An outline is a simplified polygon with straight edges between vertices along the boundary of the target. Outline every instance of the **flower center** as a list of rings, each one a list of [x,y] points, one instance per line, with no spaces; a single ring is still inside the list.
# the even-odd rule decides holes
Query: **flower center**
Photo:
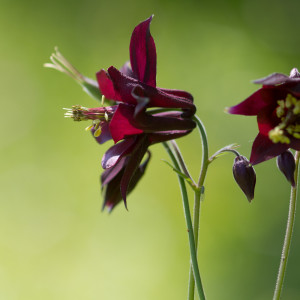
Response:
[[[79,105],[73,105],[72,108],[63,108],[67,111],[64,116],[67,118],[73,118],[75,122],[76,121],[88,120],[88,117],[83,113],[87,113],[89,109]]]
[[[290,94],[288,94],[285,100],[281,100],[277,101],[278,105],[276,109],[276,115],[281,121],[275,128],[269,131],[269,138],[275,143],[279,143],[277,142],[289,144],[290,142],[290,138],[300,139],[300,99],[295,98]]]
[[[92,120],[92,124],[86,128],[87,131],[92,130],[94,131],[94,136],[97,137],[101,135],[102,129],[101,129],[104,124],[110,122],[111,118],[112,120],[113,115],[117,108],[117,106],[103,107],[93,108],[89,108],[83,107],[79,105],[75,105],[71,107],[73,108],[66,108],[64,109],[68,111],[65,113],[65,117],[69,118],[73,118],[74,121],[77,121]]]

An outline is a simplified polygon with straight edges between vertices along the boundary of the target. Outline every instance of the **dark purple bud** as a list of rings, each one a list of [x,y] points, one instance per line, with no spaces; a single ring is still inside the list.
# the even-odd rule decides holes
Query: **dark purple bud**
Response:
[[[256,175],[255,171],[253,167],[249,162],[247,158],[243,156],[237,156],[234,161],[233,168],[233,173],[235,180],[246,196],[249,202],[254,198],[254,192],[256,181]]]
[[[290,73],[290,76],[288,77],[293,78],[299,78],[300,76],[300,74],[297,68],[293,68]]]
[[[295,174],[295,160],[293,155],[291,151],[289,150],[287,150],[279,155],[278,157],[277,155],[277,166],[281,172],[285,175],[286,179],[290,182],[293,187],[295,187],[294,172]]]

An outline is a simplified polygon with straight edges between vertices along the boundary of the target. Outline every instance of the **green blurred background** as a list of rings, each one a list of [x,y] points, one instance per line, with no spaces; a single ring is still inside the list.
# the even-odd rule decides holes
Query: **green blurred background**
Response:
[[[289,73],[292,67],[300,67],[299,1],[262,0],[200,1],[153,0],[147,1],[76,1],[62,0],[42,1],[0,0],[0,52],[2,125],[1,133],[0,270],[0,300],[83,300],[186,299],[187,289],[189,254],[186,228],[176,175],[160,160],[168,158],[159,144],[152,148],[154,154],[146,175],[128,199],[129,213],[120,204],[111,215],[101,212],[102,203],[99,186],[100,160],[108,145],[100,146],[83,130],[88,124],[75,123],[63,118],[63,108],[76,104],[92,107],[97,105],[69,78],[55,71],[43,68],[55,46],[84,74],[91,77],[101,68],[122,65],[129,57],[128,49],[131,32],[138,23],[155,13],[150,29],[156,42],[158,57],[158,87],[189,90],[194,96],[199,115],[206,125],[211,155],[226,144],[239,143],[241,153],[249,157],[252,142],[258,132],[255,118],[228,115],[223,112],[224,107],[238,103],[258,88],[250,81],[275,72]],[[273,159],[256,167],[257,177],[256,197],[250,205],[233,180],[232,171],[233,155],[224,155],[210,167],[206,183],[206,193],[202,208],[200,240],[200,267],[208,300],[263,300],[272,298],[283,240],[288,209],[289,185],[277,169]],[[285,300],[300,299],[300,216],[297,217],[283,294]],[[178,141],[192,172],[196,176],[200,168],[201,144],[196,132]]]

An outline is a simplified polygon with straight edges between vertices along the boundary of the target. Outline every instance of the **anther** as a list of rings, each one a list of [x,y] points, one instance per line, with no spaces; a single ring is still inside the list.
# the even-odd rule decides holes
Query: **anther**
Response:
[[[90,131],[94,126],[94,124],[92,124],[84,129],[87,131]]]
[[[275,143],[279,143],[277,142],[289,144],[290,143],[290,139],[286,136],[284,135],[284,131],[277,126],[272,130],[269,131],[269,138]]]
[[[99,137],[100,136],[102,131],[100,125],[98,128],[94,133],[94,137]]]

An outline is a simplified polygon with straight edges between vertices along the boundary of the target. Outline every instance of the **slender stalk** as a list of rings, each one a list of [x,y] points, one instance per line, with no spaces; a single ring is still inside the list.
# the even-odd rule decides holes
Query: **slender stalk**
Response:
[[[171,140],[170,142],[172,146],[174,151],[179,164],[183,172],[192,182],[195,187],[196,187],[196,184],[193,179],[188,170],[181,153],[179,148],[175,140]]]
[[[202,146],[202,165],[200,174],[198,182],[198,189],[194,195],[194,206],[193,221],[193,225],[195,244],[196,250],[197,252],[198,247],[199,233],[200,215],[201,201],[201,197],[203,189],[202,189],[207,172],[208,167],[209,163],[208,154],[208,146],[207,137],[204,125],[199,118],[195,115],[194,119],[197,124],[198,129],[201,136]],[[194,300],[194,296],[195,282],[192,266],[191,264],[189,275],[189,283],[188,300]]]
[[[200,174],[198,182],[198,187],[200,188],[203,186],[207,171],[209,163],[208,154],[208,144],[206,131],[204,126],[200,119],[196,116],[193,117],[195,118],[193,118],[196,123],[199,130],[200,136],[201,134],[202,148],[202,165]]]
[[[200,191],[196,191],[194,195],[194,208],[193,223],[194,235],[196,251],[197,251],[198,245],[199,224],[200,222],[200,199],[201,195]],[[195,283],[192,265],[190,266],[189,277],[189,285],[188,296],[188,300],[194,300]]]
[[[197,259],[197,255],[194,237],[194,235],[191,217],[188,198],[186,187],[184,179],[180,176],[178,176],[183,202],[185,218],[188,231],[189,242],[191,259],[193,270],[194,275],[197,288],[200,300],[205,300],[205,297],[200,276],[198,264]],[[166,142],[163,142],[163,144],[175,167],[175,168],[180,169],[180,167],[178,161],[177,161],[175,156]]]
[[[299,164],[300,152],[297,151],[295,155],[296,166],[295,175],[295,187],[291,189],[290,202],[289,209],[288,218],[285,237],[282,252],[280,264],[274,293],[273,300],[279,300],[281,296],[286,268],[291,243],[294,224],[295,218],[296,209],[296,205],[298,189],[298,182]]]

